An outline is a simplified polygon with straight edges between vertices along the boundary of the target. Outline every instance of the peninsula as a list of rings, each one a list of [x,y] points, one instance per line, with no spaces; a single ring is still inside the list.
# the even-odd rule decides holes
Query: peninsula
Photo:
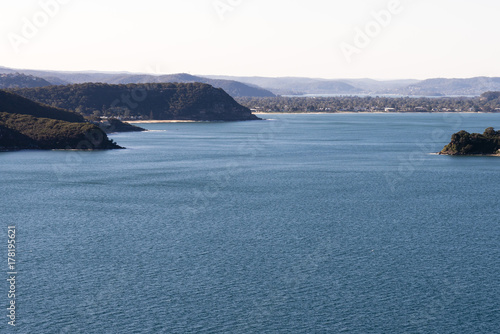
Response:
[[[203,121],[235,121],[260,120],[257,116],[253,115],[249,108],[242,106],[223,90],[203,83],[159,83],[114,85],[99,83],[86,83],[83,84],[52,86],[34,88],[14,89],[13,92],[31,100],[56,107],[75,111],[84,116],[115,118],[129,121],[144,120],[180,120]]]
[[[61,109],[51,107],[34,102],[12,93],[0,90],[0,151],[10,151],[28,149],[48,150],[55,149],[76,149],[85,150],[108,149],[118,149],[122,148],[113,141],[109,139],[106,133],[98,126],[88,122],[80,115]]]

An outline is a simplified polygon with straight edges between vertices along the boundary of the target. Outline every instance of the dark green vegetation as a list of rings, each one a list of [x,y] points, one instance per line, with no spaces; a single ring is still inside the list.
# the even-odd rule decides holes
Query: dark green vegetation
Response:
[[[240,105],[230,96],[224,90],[215,88],[207,84],[195,83],[130,84],[126,85],[92,84],[86,84],[55,86],[27,89],[16,89],[15,92],[31,100],[61,108],[75,111],[86,116],[122,117],[126,119],[161,120],[229,121],[254,120],[259,119],[247,108]]]
[[[0,90],[0,111],[10,113],[22,114],[34,116],[40,118],[46,118],[60,120],[70,122],[84,122],[85,120],[83,116],[60,108],[49,107],[48,105],[43,105],[27,99],[15,94],[6,91]]]
[[[500,111],[500,92],[487,92],[478,97],[472,98],[462,97],[450,98],[452,97],[440,98],[419,98],[403,97],[399,98],[383,97],[362,97],[350,96],[328,97],[287,97],[265,98],[237,98],[236,100],[241,104],[249,108],[258,112],[375,112],[386,111],[386,108],[394,109],[395,112],[496,112]]]
[[[0,74],[0,89],[15,88],[30,88],[48,86],[52,84],[44,79],[36,77],[30,75],[26,75],[18,73],[13,73],[11,74]]]
[[[38,104],[11,93],[0,91],[0,151],[27,149],[80,149],[84,150],[101,149],[114,149],[122,148],[108,138],[105,132],[95,125],[84,121],[82,116],[66,111]]]
[[[484,93],[480,96],[480,100],[483,102],[494,102],[498,103],[500,100],[500,92],[498,91],[491,91]]]
[[[0,150],[35,149],[80,149],[84,150],[103,149],[115,149],[120,147],[108,139],[106,135],[100,128],[93,124],[87,123],[76,123],[44,118],[37,118],[29,115],[13,114],[0,112],[0,137],[1,143]]]
[[[496,155],[500,153],[500,131],[496,131],[491,127],[485,130],[483,134],[473,133],[471,134],[465,131],[461,131],[452,135],[451,142],[447,145],[444,148],[440,153],[446,155]]]
[[[96,121],[91,122],[97,125],[103,130],[107,133],[122,132],[138,132],[147,131],[146,129],[121,121],[120,120],[111,118],[112,119],[100,119]]]

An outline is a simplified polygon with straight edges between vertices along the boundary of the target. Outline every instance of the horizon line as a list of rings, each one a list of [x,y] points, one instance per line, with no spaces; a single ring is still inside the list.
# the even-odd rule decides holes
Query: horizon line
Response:
[[[36,71],[45,72],[74,73],[101,74],[107,74],[111,75],[116,74],[141,75],[159,76],[168,75],[175,75],[182,74],[201,77],[227,77],[236,78],[240,77],[245,78],[256,78],[279,79],[308,79],[332,81],[351,80],[363,80],[386,81],[403,81],[407,80],[422,81],[436,79],[458,79],[456,80],[464,79],[487,78],[500,78],[500,76],[494,76],[480,75],[468,77],[445,77],[441,76],[435,77],[429,77],[425,79],[405,78],[380,78],[362,77],[340,78],[329,78],[310,76],[296,76],[292,75],[282,76],[245,75],[213,74],[192,74],[188,72],[159,73],[143,72],[138,72],[123,70],[116,71],[94,70],[68,70],[46,69],[22,68],[16,68],[0,65],[0,69],[6,69],[14,71]]]

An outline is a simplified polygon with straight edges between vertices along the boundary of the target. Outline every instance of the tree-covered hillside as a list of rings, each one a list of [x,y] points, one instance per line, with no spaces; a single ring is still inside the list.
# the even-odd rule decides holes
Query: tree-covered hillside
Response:
[[[96,125],[89,123],[75,123],[52,119],[34,117],[29,115],[15,114],[0,112],[0,150],[25,149],[80,149],[84,150],[103,149],[115,149],[120,147],[112,141],[108,139],[107,135]]]
[[[23,114],[37,117],[61,120],[71,122],[83,122],[85,121],[83,116],[69,111],[40,104],[18,95],[6,91],[0,90],[0,112]]]
[[[198,83],[173,83],[115,85],[88,83],[84,84],[61,86],[53,86],[29,89],[18,89],[13,92],[32,100],[59,108],[74,110],[83,115],[105,116],[110,117],[123,117],[127,119],[166,120],[201,120],[208,121],[219,120],[224,121],[253,120],[258,119],[249,109],[240,105],[222,89],[218,89],[206,84]]]
[[[80,149],[84,150],[103,149],[115,149],[120,147],[107,137],[106,133],[96,125],[84,121],[83,116],[66,111],[42,105],[11,93],[0,91],[0,151],[4,151],[24,149]]]

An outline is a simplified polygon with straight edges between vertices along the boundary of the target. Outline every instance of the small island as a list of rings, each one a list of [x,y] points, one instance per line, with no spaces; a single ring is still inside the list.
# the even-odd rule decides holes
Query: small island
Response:
[[[472,156],[476,155],[483,156],[500,156],[500,131],[495,131],[493,127],[490,127],[485,130],[483,134],[475,133],[470,133],[463,130],[452,135],[451,142],[443,148],[443,150],[438,154],[442,155],[463,156]]]

